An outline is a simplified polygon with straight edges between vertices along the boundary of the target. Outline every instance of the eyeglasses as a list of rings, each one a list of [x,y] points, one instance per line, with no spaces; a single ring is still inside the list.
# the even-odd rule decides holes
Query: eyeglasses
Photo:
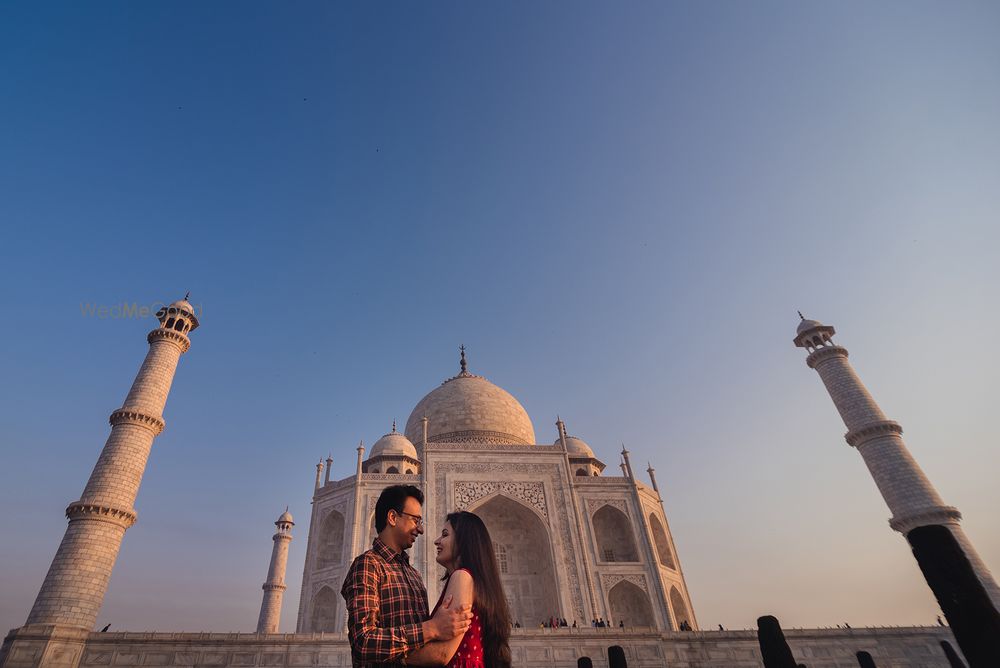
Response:
[[[414,520],[417,527],[422,527],[424,523],[422,516],[416,515],[411,514],[404,511],[395,511],[401,515],[406,515]]]

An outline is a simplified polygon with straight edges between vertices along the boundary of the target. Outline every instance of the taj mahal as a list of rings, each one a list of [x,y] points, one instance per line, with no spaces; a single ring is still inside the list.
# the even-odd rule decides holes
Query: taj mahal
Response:
[[[568,434],[564,422],[557,420],[555,442],[539,444],[531,419],[516,398],[483,377],[469,372],[463,347],[459,374],[444,381],[416,404],[402,434],[394,428],[373,445],[366,459],[363,447],[358,447],[357,474],[341,481],[321,480],[322,464],[318,467],[297,631],[344,631],[345,609],[338,590],[352,558],[369,547],[375,537],[374,508],[380,490],[388,484],[413,483],[422,488],[428,535],[437,535],[447,512],[466,509],[480,515],[490,530],[511,612],[522,625],[534,627],[553,617],[590,626],[590,619],[603,618],[632,627],[668,629],[697,625],[652,468],[648,485],[635,478],[628,452],[623,449],[620,475],[605,475],[606,468],[583,439]],[[413,563],[421,572],[433,600],[439,586],[432,542],[424,540],[414,548]]]
[[[515,666],[573,668],[586,658],[595,666],[609,666],[608,646],[620,646],[630,666],[753,667],[764,665],[754,631],[701,630],[651,462],[641,477],[624,446],[613,466],[600,460],[582,435],[572,435],[561,418],[539,430],[517,398],[470,369],[463,346],[457,371],[417,401],[401,430],[395,424],[368,449],[358,445],[355,473],[338,481],[331,478],[332,460],[317,463],[304,549],[306,554],[295,634],[279,634],[288,553],[297,523],[286,510],[277,520],[256,628],[239,633],[207,633],[196,629],[99,633],[94,628],[126,530],[138,520],[134,506],[154,439],[165,427],[163,412],[178,363],[201,323],[186,298],[158,311],[158,326],[148,333],[149,351],[121,407],[110,415],[111,432],[80,498],[67,506],[68,527],[23,627],[9,631],[0,654],[3,668],[122,666],[351,666],[340,587],[351,561],[373,543],[375,501],[384,486],[405,483],[423,490],[427,536],[437,535],[447,512],[464,509],[480,515],[490,532],[515,627],[510,643]],[[905,535],[924,526],[945,527],[954,537],[993,604],[1000,607],[1000,589],[961,528],[959,510],[946,505],[905,447],[900,426],[885,416],[850,365],[846,349],[833,342],[834,328],[802,317],[792,343],[803,350],[848,428],[847,443],[861,454],[891,513],[890,528]],[[858,666],[857,652],[867,652],[882,667],[951,666],[942,646],[958,647],[948,626],[856,629],[798,629],[785,632],[796,660],[812,668]],[[411,559],[435,601],[441,587],[432,542],[424,539],[412,549]],[[554,618],[567,622],[552,629],[546,622]]]

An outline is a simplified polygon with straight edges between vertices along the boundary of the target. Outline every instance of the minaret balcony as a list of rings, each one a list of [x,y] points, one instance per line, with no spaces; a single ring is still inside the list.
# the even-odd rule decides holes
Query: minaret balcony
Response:
[[[890,420],[884,420],[868,424],[856,429],[849,431],[845,434],[845,439],[850,446],[854,447],[858,447],[872,440],[886,436],[903,434],[903,429],[897,422]]]

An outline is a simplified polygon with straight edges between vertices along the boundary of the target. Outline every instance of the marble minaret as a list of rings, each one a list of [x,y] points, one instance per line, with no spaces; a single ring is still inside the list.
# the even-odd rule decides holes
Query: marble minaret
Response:
[[[1000,607],[1000,588],[960,526],[961,514],[956,508],[946,505],[908,450],[901,436],[903,429],[898,423],[887,418],[864,385],[848,360],[848,351],[831,340],[836,330],[817,321],[802,318],[793,344],[808,350],[807,365],[818,372],[847,428],[846,441],[860,453],[892,515],[889,521],[891,528],[905,535],[917,527],[935,525],[945,526],[955,538],[994,605]]]
[[[257,633],[278,633],[283,595],[286,588],[285,577],[289,545],[292,539],[291,529],[294,524],[293,519],[287,508],[275,523],[277,531],[273,536],[273,546],[267,578],[263,586],[264,593],[257,628]]]
[[[80,498],[65,509],[69,524],[27,620],[28,624],[48,624],[92,629],[95,624],[125,532],[137,520],[134,504],[154,438],[165,428],[162,414],[180,356],[189,349],[190,341],[187,335],[200,325],[192,307],[185,299],[160,309],[156,315],[160,325],[148,334],[149,351],[121,408],[110,414],[111,432]]]

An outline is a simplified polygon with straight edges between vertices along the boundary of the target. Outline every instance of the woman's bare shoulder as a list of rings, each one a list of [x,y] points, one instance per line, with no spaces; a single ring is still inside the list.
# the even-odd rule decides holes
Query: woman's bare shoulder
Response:
[[[447,587],[447,591],[458,598],[465,594],[469,595],[473,592],[474,586],[472,575],[468,570],[462,569],[458,569],[450,575]]]

